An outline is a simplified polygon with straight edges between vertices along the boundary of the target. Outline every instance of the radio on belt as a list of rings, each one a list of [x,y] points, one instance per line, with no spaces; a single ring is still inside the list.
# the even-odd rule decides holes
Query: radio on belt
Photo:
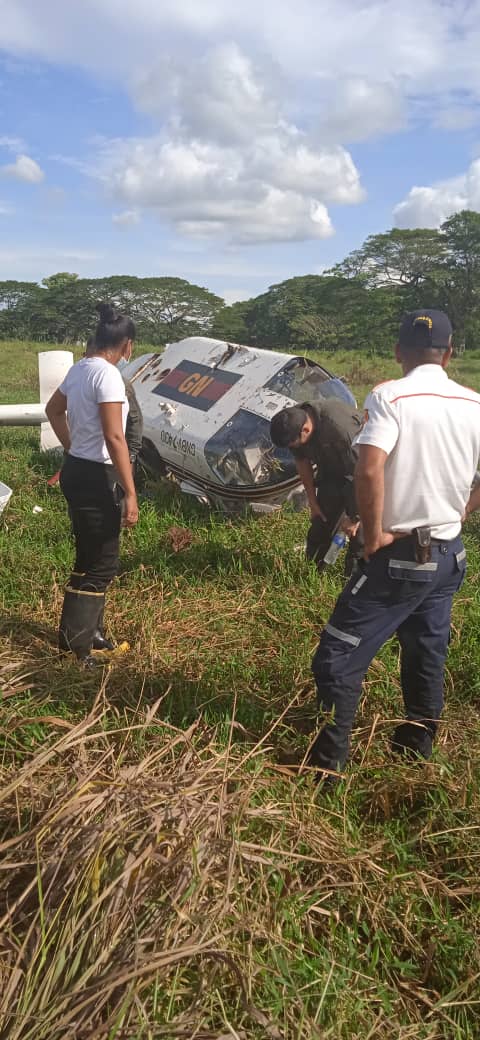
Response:
[[[419,527],[414,530],[415,542],[415,551],[416,561],[421,564],[429,563],[431,559],[431,531],[430,527],[425,526],[423,527]]]

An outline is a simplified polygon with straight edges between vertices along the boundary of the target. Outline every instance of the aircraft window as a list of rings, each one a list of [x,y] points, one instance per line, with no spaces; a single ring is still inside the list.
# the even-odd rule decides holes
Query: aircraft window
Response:
[[[298,403],[308,401],[313,404],[321,398],[335,397],[355,406],[355,400],[351,392],[341,379],[334,377],[317,365],[305,359],[297,359],[288,363],[265,384],[265,388],[285,396]]]
[[[205,445],[205,457],[210,467],[217,477],[227,486],[242,486],[278,484],[295,477],[296,469],[293,458],[288,450],[276,448],[271,442],[269,430],[269,421],[241,408]]]

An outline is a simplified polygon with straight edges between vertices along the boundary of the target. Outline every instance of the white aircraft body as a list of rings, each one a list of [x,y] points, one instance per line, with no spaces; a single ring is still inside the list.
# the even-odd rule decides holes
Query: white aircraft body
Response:
[[[345,383],[319,364],[304,357],[254,348],[203,337],[191,337],[169,345],[160,353],[148,353],[134,360],[121,373],[132,384],[143,416],[144,427],[141,459],[148,468],[162,475],[171,474],[179,483],[182,490],[209,504],[230,508],[248,504],[258,511],[268,511],[288,500],[303,504],[302,486],[289,450],[276,448],[270,439],[269,426],[272,416],[285,406],[305,403],[320,404],[323,398],[336,397],[355,406],[355,399]],[[0,425],[42,425],[41,445],[44,450],[59,446],[46,420],[44,405],[73,362],[71,352],[56,351],[39,354],[41,404],[0,405]]]
[[[247,503],[259,511],[274,507],[299,494],[301,487],[293,458],[288,450],[275,447],[270,439],[269,426],[272,416],[283,407],[297,403],[320,403],[324,397],[337,397],[355,406],[355,399],[344,383],[318,364],[303,357],[254,348],[203,337],[191,337],[167,346],[161,354],[148,354],[133,361],[122,373],[132,383],[143,416],[144,426],[142,456],[149,468],[173,474],[184,490],[211,504],[229,505]]]

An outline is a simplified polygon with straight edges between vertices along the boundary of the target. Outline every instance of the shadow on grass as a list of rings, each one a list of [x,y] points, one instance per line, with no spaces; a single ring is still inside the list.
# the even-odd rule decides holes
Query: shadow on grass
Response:
[[[316,711],[309,687],[300,687],[288,702],[284,694],[275,696],[256,690],[233,691],[229,686],[222,687],[205,677],[190,680],[177,666],[144,667],[138,650],[106,667],[90,670],[83,669],[72,655],[60,655],[57,648],[57,631],[50,626],[12,615],[3,619],[0,625],[0,634],[3,645],[8,645],[14,680],[6,689],[5,699],[15,710],[31,712],[32,707],[48,707],[48,714],[77,719],[90,710],[101,686],[108,701],[116,715],[129,711],[146,711],[159,701],[156,718],[184,729],[201,716],[207,725],[223,727],[226,733],[231,729],[231,739],[235,742],[256,743],[272,731],[267,744],[282,757],[286,751],[300,754],[306,737],[316,728]]]
[[[279,548],[278,553],[272,552],[272,547],[266,544],[265,551],[254,548],[220,546],[217,542],[199,542],[177,552],[171,550],[165,542],[160,543],[157,551],[140,551],[122,558],[120,576],[129,575],[141,568],[152,571],[161,576],[184,577],[193,581],[197,581],[224,576],[251,575],[257,579],[263,577],[272,578],[272,566],[286,568],[293,579],[305,577],[306,564],[302,553],[285,555]]]
[[[58,632],[50,625],[38,623],[19,615],[10,615],[0,620],[0,634],[3,641],[6,637],[10,638],[14,649],[31,651],[38,650],[41,656],[47,647],[51,649],[57,648]]]

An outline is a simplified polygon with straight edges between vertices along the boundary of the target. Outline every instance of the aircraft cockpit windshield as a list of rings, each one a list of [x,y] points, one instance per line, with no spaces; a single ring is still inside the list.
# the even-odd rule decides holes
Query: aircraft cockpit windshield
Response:
[[[294,477],[296,473],[295,463],[288,449],[280,449],[273,446],[269,433],[270,425],[268,420],[245,409],[240,409],[205,445],[205,457],[214,474],[227,486],[273,485],[282,483]]]
[[[355,406],[355,399],[349,389],[340,378],[332,376],[317,364],[305,358],[296,358],[288,362],[265,384],[265,388],[276,393],[283,395],[300,404],[307,401],[313,404],[321,398],[335,397]]]

